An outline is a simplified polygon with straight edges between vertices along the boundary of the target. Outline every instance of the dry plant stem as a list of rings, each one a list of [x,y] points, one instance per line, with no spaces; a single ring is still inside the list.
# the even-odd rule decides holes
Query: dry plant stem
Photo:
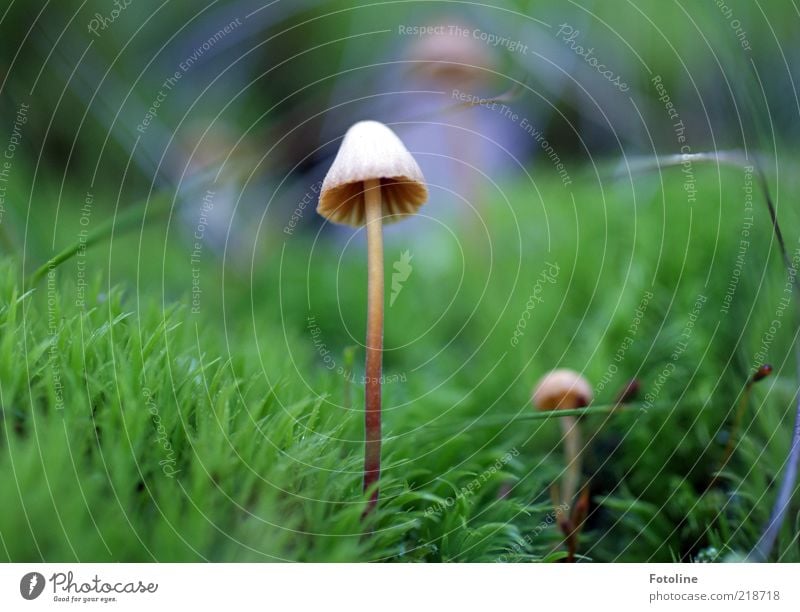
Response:
[[[738,402],[733,424],[730,431],[729,438],[726,444],[720,466],[717,471],[713,476],[708,486],[709,489],[715,487],[719,479],[722,472],[727,466],[732,456],[736,446],[738,435],[746,408],[748,404],[753,383],[751,379],[747,384]]]
[[[559,419],[564,439],[565,471],[561,488],[561,503],[566,504],[568,508],[572,508],[574,495],[578,488],[582,470],[582,459],[581,455],[582,441],[577,420],[575,416],[567,416]]]
[[[588,513],[589,505],[589,493],[588,484],[582,488],[570,513],[570,518],[565,520],[566,522],[562,523],[568,554],[565,562],[574,563],[578,548],[579,540],[579,536]]]
[[[381,450],[381,390],[384,300],[384,267],[382,233],[382,211],[380,185],[380,180],[366,180],[364,186],[368,256],[368,313],[366,346],[365,439],[364,490],[373,489],[365,514],[373,510],[377,503],[379,493],[376,485],[380,476]]]
[[[748,405],[753,384],[750,380],[746,386],[738,403],[736,412],[731,429],[729,438],[726,444],[720,469],[720,473],[726,467],[734,451],[745,412]]]

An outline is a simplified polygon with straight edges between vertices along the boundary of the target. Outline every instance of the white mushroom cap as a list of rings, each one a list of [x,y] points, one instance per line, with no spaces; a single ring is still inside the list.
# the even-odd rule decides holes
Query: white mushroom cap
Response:
[[[535,386],[532,401],[535,407],[540,410],[573,409],[586,406],[593,400],[593,394],[591,386],[586,379],[577,372],[569,369],[557,369],[549,372],[542,377]]]
[[[317,212],[333,222],[355,226],[364,225],[365,219],[364,180],[380,180],[381,189],[382,213],[387,223],[415,213],[427,199],[427,190],[422,172],[413,157],[393,131],[383,124],[375,121],[363,121],[355,124],[347,131],[336,157],[322,184]]]

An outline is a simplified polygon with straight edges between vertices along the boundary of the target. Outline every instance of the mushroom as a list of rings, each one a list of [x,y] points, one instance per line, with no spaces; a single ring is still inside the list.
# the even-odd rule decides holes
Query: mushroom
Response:
[[[587,406],[592,401],[593,395],[591,387],[587,380],[577,372],[569,369],[557,369],[549,372],[540,379],[534,389],[532,400],[534,406],[540,411],[563,410],[571,410]],[[574,415],[568,415],[558,419],[563,433],[566,468],[560,491],[560,502],[571,505],[580,480],[582,464],[581,460],[582,442],[578,421]]]
[[[581,478],[582,466],[581,458],[582,442],[577,416],[565,415],[559,419],[564,440],[564,449],[566,466],[559,493],[553,494],[553,502],[557,509],[567,509],[567,513],[557,511],[559,525],[565,537],[567,548],[566,562],[574,562],[578,544],[578,536],[588,511],[588,489],[583,487],[577,501],[572,503]],[[540,411],[563,410],[573,410],[587,406],[592,401],[593,395],[591,387],[587,380],[578,373],[569,369],[557,369],[549,372],[540,379],[534,389],[532,400],[535,407]]]
[[[492,98],[484,92],[491,87],[491,77],[501,71],[496,53],[493,49],[472,36],[463,35],[476,29],[467,23],[449,21],[446,27],[436,23],[430,23],[430,31],[446,33],[418,38],[409,44],[406,56],[410,66],[409,74],[422,90],[447,90],[452,99],[442,107],[442,96],[421,95],[415,107],[416,111],[447,119],[422,126],[425,130],[416,137],[427,140],[431,139],[440,143],[443,155],[433,160],[429,172],[439,172],[458,177],[459,195],[478,205],[483,201],[479,198],[480,177],[477,168],[492,175],[494,159],[481,139],[481,135],[491,133],[493,141],[501,146],[513,146],[507,119],[496,113],[483,113],[473,107],[470,112],[455,112],[473,106],[459,96],[467,95],[471,100]],[[463,215],[462,204],[459,200],[454,211],[457,215]]]
[[[460,87],[469,86],[473,89],[486,83],[488,71],[486,67],[494,68],[497,63],[495,55],[489,48],[472,37],[458,34],[422,37],[409,46],[409,57],[413,66],[412,70],[425,79],[437,84],[444,84],[449,87]],[[449,24],[449,30],[453,32],[471,31],[473,28],[465,24]]]
[[[381,456],[381,384],[384,306],[384,270],[382,224],[396,221],[415,213],[426,200],[428,193],[421,170],[412,156],[394,132],[384,124],[374,121],[361,121],[350,127],[323,182],[317,212],[332,222],[354,226],[366,225],[368,264],[368,303],[366,343],[365,390],[365,455],[363,487],[365,491],[373,490],[365,513],[370,513],[377,503]]]

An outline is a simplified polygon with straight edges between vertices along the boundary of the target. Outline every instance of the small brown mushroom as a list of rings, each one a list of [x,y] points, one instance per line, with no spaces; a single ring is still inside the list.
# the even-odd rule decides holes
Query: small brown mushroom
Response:
[[[592,388],[586,379],[577,372],[569,369],[557,369],[549,372],[540,379],[534,388],[532,403],[539,411],[562,410],[571,410],[587,406],[593,399]],[[574,496],[581,478],[582,464],[582,440],[577,418],[572,414],[558,419],[561,426],[564,443],[564,451],[566,463],[565,472],[560,490],[560,502],[572,507]]]

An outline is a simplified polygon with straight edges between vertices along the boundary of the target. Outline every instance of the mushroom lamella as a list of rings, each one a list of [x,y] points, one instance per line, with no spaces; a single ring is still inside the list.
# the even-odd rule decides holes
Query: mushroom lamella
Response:
[[[380,214],[377,218],[392,222],[414,213],[427,200],[427,190],[421,170],[411,154],[393,131],[387,126],[375,121],[361,121],[352,126],[345,134],[339,150],[323,182],[317,212],[333,222],[355,226],[363,226],[367,219],[365,190],[368,183],[374,188],[379,187],[376,202],[380,201]]]
[[[319,199],[318,213],[335,223],[354,226],[363,226],[366,220],[364,188],[363,181],[342,184],[325,191]],[[383,223],[391,223],[414,214],[419,207],[416,202],[427,200],[427,191],[424,184],[405,176],[380,178]]]

